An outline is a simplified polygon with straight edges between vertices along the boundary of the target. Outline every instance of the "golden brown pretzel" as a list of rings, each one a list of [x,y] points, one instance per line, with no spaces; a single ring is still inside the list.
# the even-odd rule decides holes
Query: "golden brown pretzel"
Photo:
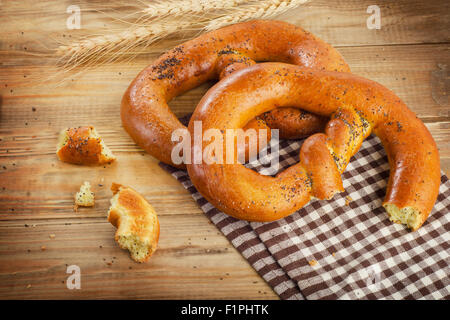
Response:
[[[285,22],[256,20],[254,21],[237,24],[208,33],[178,46],[163,55],[139,74],[130,85],[122,100],[121,113],[124,128],[137,143],[148,152],[163,162],[182,168],[184,164],[176,165],[172,162],[171,152],[176,143],[171,141],[171,135],[176,129],[185,128],[171,111],[167,104],[172,98],[209,80],[224,77],[235,71],[252,65],[257,61],[277,61],[295,64],[313,68],[348,72],[349,68],[341,56],[333,47],[300,28]],[[316,117],[311,115],[302,119],[304,112],[294,111],[300,119],[290,122],[308,133],[317,132],[317,123],[310,124],[310,119]],[[273,126],[283,121],[283,115],[273,117]],[[289,112],[292,116],[292,110],[287,109],[280,112]]]
[[[326,117],[316,115],[299,109],[288,107],[278,108],[258,116],[259,119],[263,120],[267,127],[279,129],[279,137],[283,139],[299,139],[308,136],[313,133],[322,132],[329,119]]]
[[[358,150],[363,140],[373,131],[381,140],[387,152],[391,170],[386,197],[383,204],[392,221],[405,223],[414,231],[421,226],[431,211],[438,194],[440,179],[439,155],[435,142],[425,126],[396,95],[378,83],[347,73],[320,71],[282,63],[262,63],[239,71],[224,79],[211,88],[199,103],[189,123],[189,129],[192,134],[193,121],[202,121],[203,132],[213,127],[219,130],[241,128],[251,119],[276,107],[291,106],[332,118],[327,125],[324,133],[315,134],[306,139],[300,150],[300,161],[274,177],[261,175],[239,164],[188,164],[187,169],[193,183],[200,193],[219,209],[236,218],[253,221],[272,221],[290,214],[305,205],[311,198],[328,199],[338,192],[343,191],[341,176],[350,159]]]

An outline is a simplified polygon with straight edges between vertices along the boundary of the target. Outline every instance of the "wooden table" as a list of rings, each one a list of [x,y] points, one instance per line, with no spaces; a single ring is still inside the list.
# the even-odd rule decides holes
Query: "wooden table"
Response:
[[[187,191],[173,178],[158,166],[158,162],[133,143],[121,126],[119,107],[122,94],[136,74],[163,51],[178,43],[177,39],[163,41],[139,54],[132,62],[116,62],[76,75],[68,73],[64,78],[52,78],[56,71],[51,50],[60,42],[66,42],[81,35],[96,33],[111,22],[110,16],[121,15],[131,8],[116,1],[106,3],[81,1],[2,1],[0,8],[0,139],[0,297],[24,299],[45,298],[147,298],[163,299],[200,298],[277,299],[276,295],[209,220],[204,216]],[[278,18],[304,27],[337,47],[356,74],[378,81],[398,94],[425,123],[439,146],[443,171],[450,173],[449,43],[450,17],[449,2],[444,0],[412,1],[310,0],[307,4]],[[113,239],[114,228],[105,220],[111,195],[109,188],[112,181],[132,186],[143,194],[159,213],[161,232],[159,249],[147,264],[133,263],[126,251],[119,249]],[[55,149],[58,132],[65,127],[93,124],[119,159],[116,163],[103,167],[89,167],[70,165],[56,160]],[[91,181],[96,195],[95,207],[73,211],[73,195],[84,180]],[[179,116],[190,112],[209,86],[205,85],[174,100],[171,105]],[[82,30],[66,30],[67,6],[78,3],[82,10]],[[75,264],[81,268],[81,290],[68,290],[65,283],[67,266]],[[376,3],[381,9],[381,30],[369,30],[366,25],[367,7]]]

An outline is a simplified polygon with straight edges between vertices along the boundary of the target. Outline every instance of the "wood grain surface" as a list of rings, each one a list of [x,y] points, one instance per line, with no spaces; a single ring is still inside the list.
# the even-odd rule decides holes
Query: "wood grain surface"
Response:
[[[119,111],[121,96],[135,75],[161,53],[189,36],[185,34],[158,43],[150,48],[137,50],[134,60],[111,63],[80,73],[58,74],[52,49],[60,43],[67,43],[83,35],[98,34],[121,25],[114,18],[123,17],[143,4],[137,1],[135,7],[124,1],[3,1],[0,6],[0,299],[70,299],[137,298],[160,299],[278,299],[274,292],[202,213],[186,190],[173,178],[158,166],[158,162],[133,143],[121,126]],[[438,144],[443,171],[450,174],[450,76],[450,6],[448,1],[421,1],[311,0],[306,4],[278,18],[302,26],[338,48],[355,73],[379,82],[394,91],[424,121]],[[133,263],[126,251],[119,249],[113,239],[114,229],[106,220],[111,194],[109,187],[113,181],[134,187],[146,197],[159,214],[161,227],[159,249],[147,264]],[[119,160],[114,164],[98,167],[75,166],[57,161],[55,151],[58,132],[66,126],[94,125]],[[178,116],[191,112],[211,84],[206,84],[175,99],[170,105]],[[73,210],[73,195],[84,180],[90,181],[96,196],[96,207]],[[82,29],[66,30],[67,6],[77,3],[82,9]],[[81,268],[81,290],[68,290],[65,283],[67,266],[73,264]],[[374,4],[381,8],[381,30],[370,30],[366,27],[367,7]]]

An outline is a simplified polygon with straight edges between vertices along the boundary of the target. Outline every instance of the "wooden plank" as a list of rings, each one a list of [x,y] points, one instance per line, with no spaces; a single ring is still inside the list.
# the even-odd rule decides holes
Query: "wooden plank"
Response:
[[[437,143],[441,161],[441,171],[442,169],[449,178],[450,174],[450,121],[442,122],[427,123],[426,125],[432,134],[434,139]]]
[[[150,59],[139,58],[130,67],[119,64],[103,66],[94,70],[88,71],[73,81],[69,78],[60,83],[58,79],[48,83],[40,81],[51,76],[56,71],[47,67],[13,67],[0,69],[0,92],[3,97],[2,120],[8,123],[8,129],[26,128],[32,126],[38,126],[42,128],[60,128],[74,124],[74,118],[80,124],[93,123],[98,126],[111,128],[120,125],[118,114],[121,96],[135,75],[149,63]],[[435,45],[341,48],[340,50],[351,67],[354,73],[379,82],[392,90],[404,100],[420,117],[428,120],[450,118],[448,103],[443,104],[433,98],[432,92],[433,72],[440,71],[439,66],[450,65],[449,44]],[[179,115],[190,113],[209,86],[205,84],[173,100],[170,104],[175,112]],[[443,82],[447,81],[448,71],[443,71],[441,78]]]
[[[94,125],[111,128],[111,124],[120,125],[118,114],[121,96],[131,81],[156,55],[141,56],[129,65],[119,63],[100,67],[83,73],[77,78],[60,78],[44,83],[42,79],[49,79],[56,71],[52,68],[44,66],[39,67],[17,66],[0,69],[0,93],[3,97],[2,120],[8,122],[8,128],[15,129],[31,126],[54,128],[74,125],[74,118],[81,124],[95,121]],[[448,71],[439,69],[450,64],[449,44],[431,45],[339,48],[354,73],[379,82],[394,91],[414,111],[422,118],[431,121],[433,117],[439,120],[450,118],[448,98],[446,104],[433,98],[433,91],[440,89],[432,87],[437,73],[443,83],[447,81]],[[199,100],[210,86],[206,84],[172,100],[170,105],[179,116],[192,111]],[[0,55],[8,59],[13,59],[9,56]]]
[[[438,0],[422,1],[398,0],[394,1],[384,0],[377,1],[365,0],[354,0],[350,1],[344,0],[311,0],[302,7],[283,16],[283,20],[288,21],[301,26],[336,46],[386,45],[401,44],[434,43],[448,42],[450,38],[450,2]],[[380,8],[381,18],[381,29],[367,29],[367,20],[371,14],[367,13],[368,6],[376,5]]]
[[[277,299],[275,294],[213,225],[202,215],[177,215],[175,219],[169,215],[160,216],[161,234],[158,249],[148,263],[140,264],[134,262],[130,259],[126,250],[119,250],[113,239],[114,229],[104,218],[87,218],[65,219],[64,229],[57,220],[27,220],[28,228],[22,222],[3,222],[0,226],[0,298],[17,299],[67,299],[122,298],[175,299]],[[65,282],[68,276],[66,270],[68,265],[78,265],[81,270],[81,290],[68,290]],[[52,240],[50,234],[55,236]]]
[[[297,24],[314,33],[336,46],[350,46],[427,43],[440,43],[449,41],[450,19],[450,5],[448,1],[436,0],[422,1],[396,0],[398,1],[380,0],[376,2],[369,0],[313,0],[276,18]],[[74,38],[85,35],[105,33],[122,28],[126,25],[120,22],[124,17],[134,17],[128,15],[138,12],[144,5],[139,2],[131,3],[127,1],[110,1],[106,4],[97,2],[73,1],[59,1],[45,0],[37,2],[29,0],[22,2],[4,1],[0,17],[4,22],[0,31],[0,36],[3,40],[0,44],[0,50],[7,50],[47,52],[59,43],[67,43]],[[82,8],[82,30],[66,30],[66,23],[67,15],[66,8],[74,3]],[[368,30],[366,22],[369,16],[366,9],[372,5],[379,5],[381,14],[381,30]],[[187,38],[190,34],[183,34]]]

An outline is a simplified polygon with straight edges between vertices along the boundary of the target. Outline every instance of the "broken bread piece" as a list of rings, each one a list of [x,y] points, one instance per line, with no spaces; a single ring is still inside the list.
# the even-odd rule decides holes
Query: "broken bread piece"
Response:
[[[113,183],[111,187],[114,195],[111,201],[111,206],[108,213],[108,221],[117,228],[115,235],[115,239],[122,249],[128,249],[133,260],[141,263],[146,262],[155,251],[159,239],[160,227],[157,215],[152,206],[137,192],[132,188],[123,186],[119,184]]]
[[[112,162],[116,159],[110,150],[106,145],[93,126],[82,126],[75,128],[69,128],[60,132],[57,150],[57,156],[62,161],[75,164],[90,165],[98,165]]]
[[[94,206],[95,201],[94,198],[94,194],[91,190],[91,186],[89,182],[85,181],[81,187],[80,186],[80,191],[76,193],[74,197],[75,199],[75,203],[76,207],[80,206],[89,207]]]
[[[425,221],[428,215],[422,213],[417,209],[413,207],[409,207],[399,208],[395,204],[385,203],[383,205],[387,212],[390,220],[395,223],[402,224],[406,225],[412,231],[416,231]]]

